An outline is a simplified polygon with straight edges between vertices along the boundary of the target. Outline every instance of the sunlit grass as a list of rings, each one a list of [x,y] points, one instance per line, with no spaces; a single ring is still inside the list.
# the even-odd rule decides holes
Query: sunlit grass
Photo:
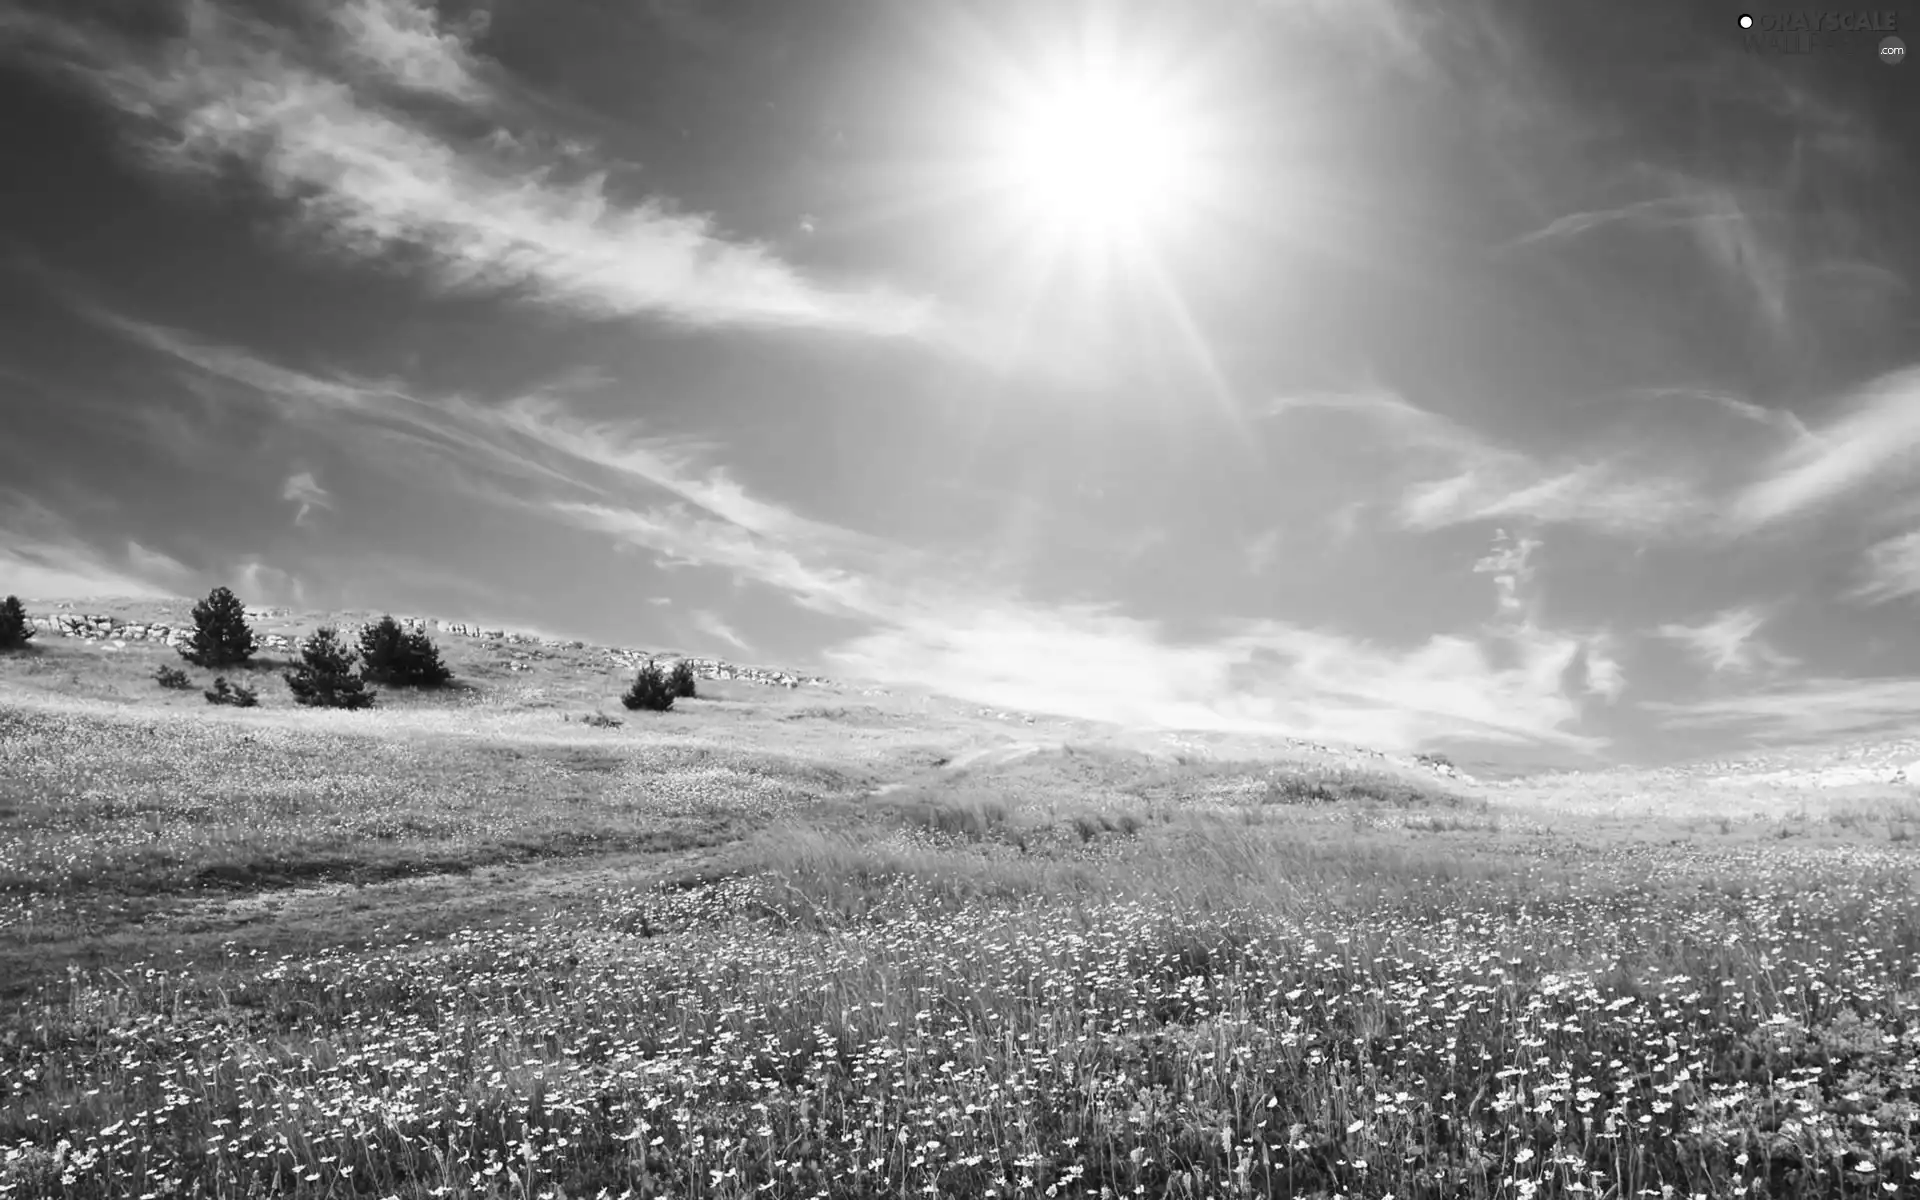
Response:
[[[188,962],[163,940],[127,961],[57,979],[15,1005],[0,1035],[0,1196],[167,1196],[1318,1196],[1373,1197],[1896,1196],[1911,1188],[1920,1068],[1920,863],[1907,844],[1868,836],[1843,844],[1648,826],[1638,838],[1353,771],[1297,772],[1238,762],[1171,767],[1081,751],[941,777],[868,798],[859,778],[820,763],[629,742],[425,741],[218,723],[179,739],[145,739],[139,725],[15,711],[0,716],[7,909],[21,921],[50,899],[138,885],[162,893],[262,853],[376,863],[394,846],[468,856],[551,838],[675,827],[734,841],[726,863],[648,887],[605,887],[553,912],[431,936],[396,918],[369,944],[270,950],[238,940],[217,960]],[[1911,817],[1860,809],[1854,825]]]

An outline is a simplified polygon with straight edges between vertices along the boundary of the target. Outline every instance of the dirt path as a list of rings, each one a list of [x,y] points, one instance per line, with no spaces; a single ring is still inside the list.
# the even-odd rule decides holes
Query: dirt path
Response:
[[[229,955],[303,953],[330,946],[357,947],[389,943],[404,934],[429,942],[460,930],[536,921],[588,898],[643,890],[667,881],[721,877],[733,871],[736,844],[676,852],[633,852],[596,857],[502,864],[461,872],[432,873],[364,884],[322,883],[261,891],[180,896],[121,926],[76,937],[0,948],[0,998],[17,999],[41,984],[65,978],[69,963],[83,970],[114,969],[143,959],[199,970]]]

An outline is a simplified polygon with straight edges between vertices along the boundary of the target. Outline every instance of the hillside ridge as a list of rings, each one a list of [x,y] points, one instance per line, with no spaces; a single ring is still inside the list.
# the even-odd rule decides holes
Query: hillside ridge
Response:
[[[528,654],[543,649],[569,649],[602,656],[609,665],[637,668],[656,660],[685,660],[697,676],[795,688],[833,683],[826,677],[673,652],[601,645],[578,639],[565,639],[434,617],[394,614],[394,619],[407,630],[534,648],[517,656],[510,650],[508,670],[520,669]],[[191,618],[145,619],[104,612],[61,611],[50,614],[29,615],[29,624],[38,631],[106,643],[144,641],[178,647],[190,640]],[[273,621],[326,624],[339,614],[298,613],[282,607],[248,606],[245,611],[264,649],[279,651],[296,650],[299,636],[259,627]],[[57,602],[54,608],[73,609],[86,601]],[[379,619],[366,615],[360,625]]]

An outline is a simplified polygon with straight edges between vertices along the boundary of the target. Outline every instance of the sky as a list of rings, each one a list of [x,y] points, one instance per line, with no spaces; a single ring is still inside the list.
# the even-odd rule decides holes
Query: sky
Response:
[[[0,156],[0,594],[196,596],[226,584],[250,604],[419,613],[751,662],[1146,728],[1232,729],[1519,763],[1649,763],[1910,732],[1920,713],[1920,64],[1877,61],[1886,21],[1920,38],[1920,7],[1799,9],[1645,0],[1594,6],[1460,0],[1202,0],[1182,5],[845,0],[154,0],[138,3],[0,0],[0,112]],[[1765,34],[1805,13],[1836,18],[1799,54]]]

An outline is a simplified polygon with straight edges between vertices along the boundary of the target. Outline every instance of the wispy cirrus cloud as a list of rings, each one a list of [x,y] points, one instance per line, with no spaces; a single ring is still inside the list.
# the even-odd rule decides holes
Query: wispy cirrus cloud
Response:
[[[1510,250],[1536,244],[1573,239],[1597,229],[1618,224],[1639,224],[1660,227],[1675,227],[1697,218],[1699,205],[1692,196],[1661,196],[1636,201],[1610,208],[1568,213],[1554,219],[1544,226],[1500,244],[1497,249]]]
[[[1588,526],[1615,535],[1646,538],[1693,531],[1707,504],[1694,485],[1686,480],[1645,476],[1616,462],[1604,461],[1545,468],[1515,455],[1487,458],[1451,476],[1410,486],[1401,499],[1398,515],[1404,527],[1414,530],[1432,530],[1471,522],[1529,519],[1543,523]]]
[[[1913,713],[1920,708],[1920,679],[1852,679],[1825,677],[1807,679],[1741,695],[1686,702],[1642,702],[1642,708],[1658,716],[1669,730],[1745,732],[1750,740],[1787,743],[1866,734],[1910,727]]]
[[[1314,409],[1338,412],[1373,424],[1405,458],[1398,475],[1386,478],[1400,489],[1394,512],[1402,529],[1429,531],[1475,522],[1521,521],[1582,526],[1613,535],[1643,539],[1725,540],[1877,490],[1913,501],[1920,493],[1920,366],[1879,375],[1836,400],[1840,415],[1811,427],[1793,412],[1759,405],[1729,391],[1697,387],[1637,389],[1640,399],[1700,401],[1767,433],[1762,454],[1716,476],[1714,463],[1696,462],[1659,443],[1590,452],[1582,459],[1543,460],[1494,442],[1471,428],[1386,392],[1368,391],[1281,397],[1262,410],[1270,418]]]
[[[498,434],[513,421],[509,414],[458,395],[427,396],[397,380],[365,379],[346,373],[320,374],[294,370],[235,346],[207,341],[181,330],[128,317],[93,303],[69,298],[75,312],[172,362],[192,394],[213,405],[241,405],[261,408],[320,437],[349,444],[369,458],[405,456],[421,467],[436,465],[442,478],[462,490],[479,486],[474,471],[490,472],[516,481],[591,494],[571,473],[554,468]],[[154,432],[157,440],[185,457],[203,453],[206,434],[178,411],[151,404],[133,415]],[[525,403],[536,410],[545,398],[533,395]]]
[[[745,638],[741,635],[717,613],[705,609],[695,611],[691,616],[692,623],[696,629],[741,651],[751,652],[751,647]]]
[[[1655,630],[1657,636],[1679,642],[1712,672],[1748,672],[1766,668],[1786,668],[1798,661],[1776,650],[1757,635],[1770,616],[1757,606],[1736,606],[1721,611],[1696,624],[1674,623],[1663,624]]]
[[[120,564],[90,548],[73,544],[30,540],[9,535],[8,544],[0,550],[0,574],[5,576],[10,591],[27,599],[72,599],[94,597],[157,597],[175,594],[174,589],[145,577],[137,563]]]
[[[1401,491],[1393,513],[1401,528],[1425,532],[1474,522],[1519,521],[1586,526],[1617,535],[1641,537],[1696,532],[1710,505],[1694,480],[1653,474],[1614,454],[1583,461],[1540,462],[1522,452],[1499,445],[1464,424],[1419,407],[1391,392],[1368,388],[1353,393],[1327,393],[1281,397],[1269,402],[1261,412],[1270,418],[1313,409],[1333,411],[1372,423],[1405,457],[1396,482]]]
[[[1782,431],[1797,441],[1812,441],[1812,435],[1799,417],[1789,410],[1762,406],[1724,389],[1697,387],[1661,387],[1637,389],[1634,394],[1644,399],[1674,401],[1696,401],[1710,404],[1737,417]]]
[[[79,80],[122,115],[147,160],[168,172],[213,173],[237,163],[286,204],[309,236],[332,251],[378,262],[402,245],[420,251],[433,282],[451,292],[511,292],[557,307],[600,316],[648,316],[691,324],[801,327],[885,337],[925,332],[930,310],[926,301],[876,286],[832,287],[810,280],[764,245],[728,238],[708,216],[674,211],[663,197],[629,202],[611,193],[604,172],[563,180],[568,163],[499,154],[493,147],[519,140],[460,139],[381,101],[367,79],[474,101],[484,93],[466,31],[443,28],[428,8],[401,0],[356,0],[333,17],[351,70],[335,72],[286,30],[208,0],[183,0],[183,32],[154,44],[117,33],[111,27],[13,7],[0,12],[0,30]]]
[[[0,579],[7,591],[27,599],[104,597],[157,597],[177,594],[190,580],[192,573],[174,558],[132,540],[124,541],[124,551],[113,553],[81,535],[70,520],[34,498],[8,489],[0,489]]]
[[[1789,285],[1793,266],[1778,238],[1766,232],[1760,200],[1729,184],[1696,178],[1680,172],[1644,168],[1636,174],[1650,176],[1659,193],[1610,207],[1567,213],[1498,247],[1504,251],[1545,247],[1615,228],[1644,232],[1677,232],[1689,238],[1695,249],[1729,287],[1750,303],[1756,316],[1777,336],[1790,331]]]
[[[1729,520],[1743,528],[1757,528],[1817,509],[1876,486],[1912,491],[1920,477],[1914,466],[1920,463],[1920,367],[1910,367],[1874,378],[1844,400],[1841,416],[1814,431],[1813,437],[1788,446],[1760,469],[1757,479],[1731,499]]]
[[[235,346],[203,341],[186,332],[127,317],[96,305],[80,303],[75,310],[173,362],[197,380],[233,385],[215,397],[225,403],[257,405],[325,440],[354,448],[364,460],[410,472],[437,461],[441,480],[467,494],[494,495],[475,473],[492,472],[545,502],[572,501],[589,511],[612,500],[631,501],[636,486],[702,512],[717,536],[785,537],[825,551],[860,552],[862,540],[848,531],[813,522],[784,507],[758,499],[711,461],[714,447],[697,439],[646,433],[640,421],[595,420],[578,415],[567,405],[565,384],[490,403],[455,394],[430,394],[396,380],[362,380],[346,374],[324,375],[295,370]],[[321,508],[333,500],[308,470],[286,480],[280,499]],[[191,443],[191,435],[176,432],[176,439]]]
[[[1871,603],[1878,603],[1910,597],[1920,597],[1920,529],[1877,542],[1867,551],[1861,572],[1862,582],[1849,594],[1850,598]]]
[[[720,467],[701,465],[712,449],[693,440],[644,434],[637,422],[593,421],[574,416],[556,395],[536,394],[514,399],[491,414],[488,420],[577,461],[603,468],[614,475],[660,488],[732,525],[756,534],[802,536],[816,540],[842,536],[842,532],[807,520],[785,508],[758,500]]]

